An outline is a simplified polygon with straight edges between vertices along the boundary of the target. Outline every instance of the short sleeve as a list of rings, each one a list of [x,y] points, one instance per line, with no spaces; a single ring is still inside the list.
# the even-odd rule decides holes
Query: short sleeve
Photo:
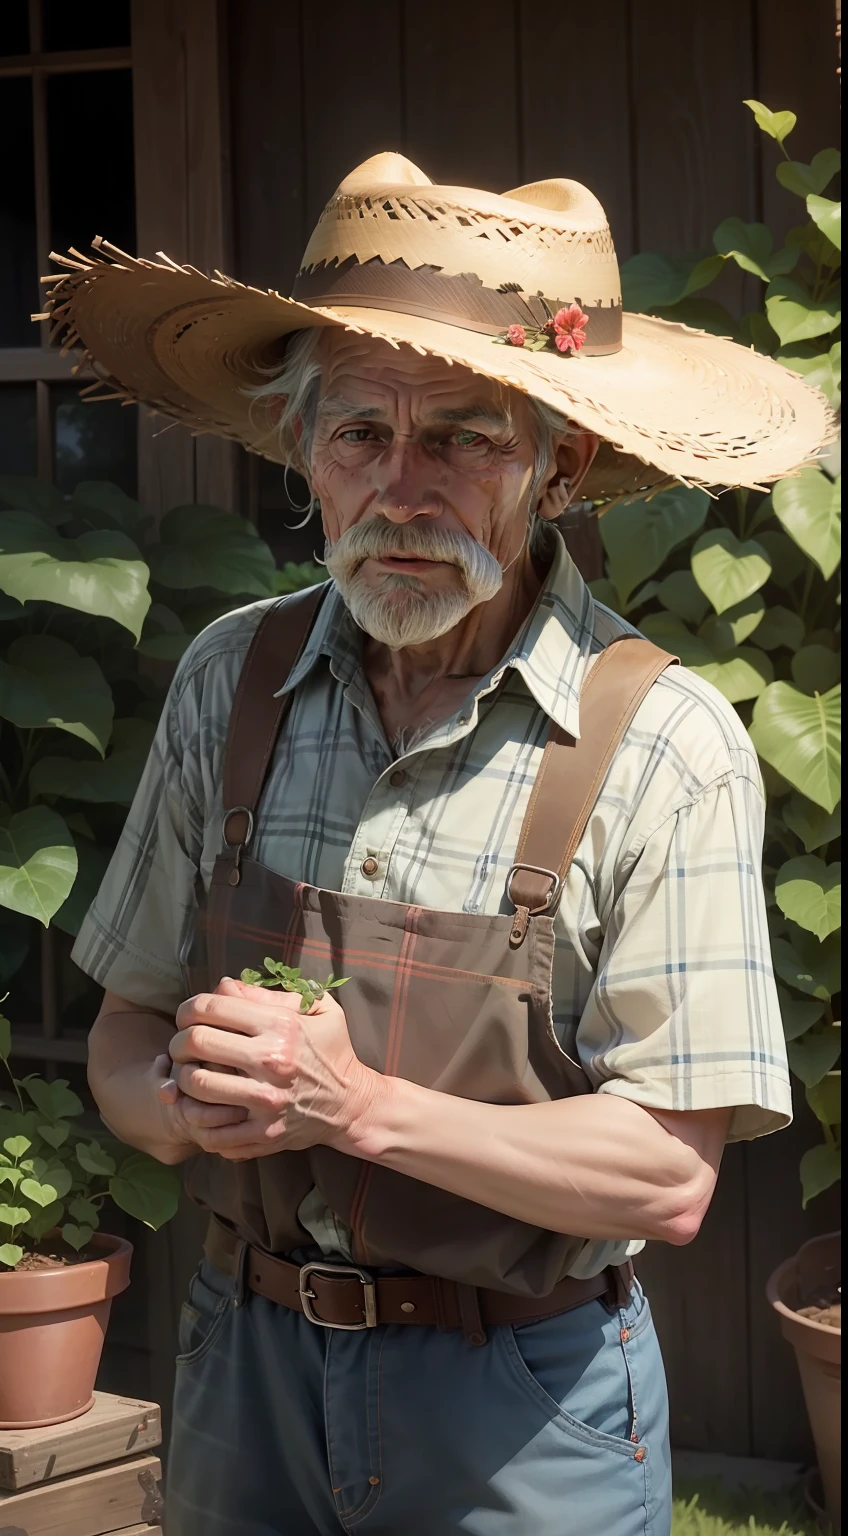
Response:
[[[94,902],[82,924],[72,953],[76,964],[102,986],[128,1000],[168,1012],[175,1011],[185,996],[181,956],[194,919],[203,835],[203,790],[201,766],[197,758],[198,724],[194,691],[179,672],[171,687],[136,795],[114,854]]]
[[[791,1094],[783,1031],[772,967],[761,868],[765,802],[752,778],[729,773],[661,821],[636,851],[610,915],[595,982],[577,1033],[577,1049],[598,1091],[619,1095],[653,1109],[688,1111],[733,1107],[730,1140],[750,1139],[782,1127],[792,1119]]]

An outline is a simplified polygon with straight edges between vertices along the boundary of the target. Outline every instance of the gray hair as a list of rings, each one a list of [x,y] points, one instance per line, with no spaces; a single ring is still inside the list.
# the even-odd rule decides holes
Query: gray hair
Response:
[[[282,398],[282,409],[274,425],[269,427],[268,436],[277,436],[280,458],[298,472],[308,471],[319,407],[322,367],[318,357],[323,328],[318,326],[292,333],[286,345],[283,366],[272,374],[267,382],[248,391],[256,403]],[[544,402],[531,398],[529,402],[534,419],[535,433],[534,471],[529,494],[531,510],[531,541],[534,547],[545,544],[548,531],[543,521],[536,516],[536,506],[548,478],[554,436],[571,430],[566,417]],[[308,521],[318,507],[317,499],[312,495],[304,521]],[[296,425],[300,424],[300,437],[296,432]],[[508,395],[505,404],[509,416]]]

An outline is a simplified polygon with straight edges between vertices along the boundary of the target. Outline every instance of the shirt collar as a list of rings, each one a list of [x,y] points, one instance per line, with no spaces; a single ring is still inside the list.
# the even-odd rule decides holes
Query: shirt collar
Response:
[[[594,638],[594,605],[591,594],[566,550],[560,531],[554,530],[556,541],[554,557],[543,587],[524,626],[493,673],[480,684],[480,691],[487,691],[499,681],[508,666],[519,674],[537,703],[560,728],[577,739],[579,735],[579,697]],[[277,696],[285,695],[301,683],[322,656],[327,658],[333,675],[344,684],[352,683],[361,665],[361,634],[348,612],[335,584],[331,584],[300,658]]]

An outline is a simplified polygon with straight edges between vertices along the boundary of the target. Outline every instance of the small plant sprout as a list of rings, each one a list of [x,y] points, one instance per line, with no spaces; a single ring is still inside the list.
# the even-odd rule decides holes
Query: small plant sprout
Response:
[[[243,983],[266,988],[278,988],[284,991],[301,994],[300,1013],[306,1013],[327,991],[339,988],[350,979],[346,977],[335,979],[332,975],[323,983],[303,977],[300,969],[289,967],[269,957],[265,957],[263,964],[264,972],[248,968],[242,970],[240,979]]]

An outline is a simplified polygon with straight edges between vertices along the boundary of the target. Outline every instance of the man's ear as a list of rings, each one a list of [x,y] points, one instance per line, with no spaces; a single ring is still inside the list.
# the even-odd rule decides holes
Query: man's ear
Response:
[[[552,521],[562,515],[569,503],[575,498],[599,448],[600,439],[596,434],[580,429],[560,438],[554,447],[554,466],[536,508],[539,518]]]

